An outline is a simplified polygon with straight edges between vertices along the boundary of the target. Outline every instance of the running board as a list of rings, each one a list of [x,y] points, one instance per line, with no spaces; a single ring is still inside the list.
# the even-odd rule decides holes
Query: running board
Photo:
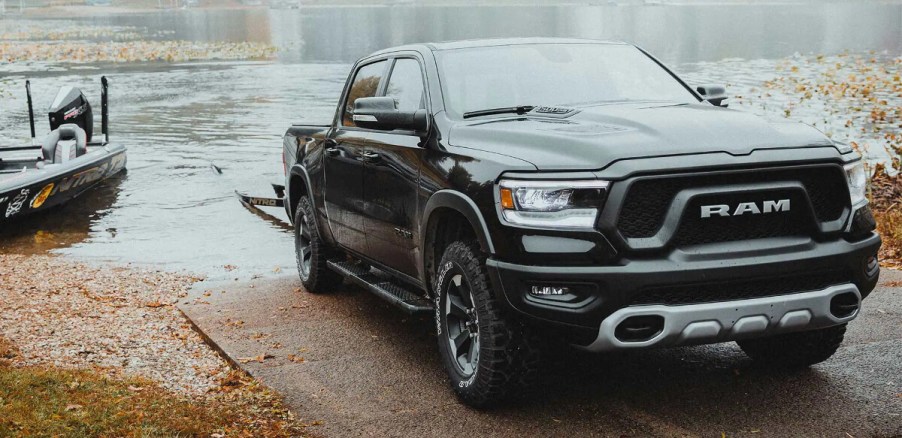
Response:
[[[331,269],[378,296],[411,314],[422,313],[430,313],[434,310],[430,301],[406,288],[384,278],[381,278],[370,271],[353,262],[341,261],[328,261],[327,266]]]

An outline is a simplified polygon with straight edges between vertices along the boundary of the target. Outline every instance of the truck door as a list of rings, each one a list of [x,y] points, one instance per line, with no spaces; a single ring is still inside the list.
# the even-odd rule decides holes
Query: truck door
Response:
[[[363,188],[364,160],[363,156],[367,142],[367,131],[356,127],[352,119],[354,103],[358,98],[376,96],[389,63],[385,59],[360,66],[357,71],[340,107],[336,128],[326,142],[324,150],[325,206],[333,235],[339,244],[350,250],[366,254],[367,247],[364,222],[364,211],[365,207]]]
[[[366,164],[363,175],[363,198],[365,202],[365,230],[367,235],[370,257],[412,277],[417,277],[417,265],[419,233],[417,222],[417,191],[420,167],[425,151],[420,145],[421,139],[417,133],[397,131],[377,131],[368,133],[369,143],[364,153]],[[396,58],[383,94],[395,98],[399,110],[426,109],[426,101],[423,75],[419,60],[412,58]]]

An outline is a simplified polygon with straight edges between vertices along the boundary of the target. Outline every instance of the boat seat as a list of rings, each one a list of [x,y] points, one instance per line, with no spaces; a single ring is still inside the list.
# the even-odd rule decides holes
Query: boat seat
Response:
[[[43,155],[45,162],[56,164],[65,162],[77,157],[83,155],[87,152],[87,136],[85,131],[77,125],[73,124],[64,124],[46,136],[43,141],[42,146]]]

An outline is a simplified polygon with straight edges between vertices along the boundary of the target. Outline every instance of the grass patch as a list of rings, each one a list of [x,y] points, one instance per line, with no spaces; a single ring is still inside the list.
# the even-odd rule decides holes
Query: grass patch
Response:
[[[16,367],[11,365],[17,354],[15,346],[0,336],[0,436],[105,436],[128,437],[210,436],[216,434],[227,436],[283,437],[302,435],[302,428],[281,405],[281,401],[273,392],[238,374],[231,375],[223,384],[221,392],[204,401],[191,400],[161,388],[152,382],[138,378],[115,379],[93,370],[70,370],[48,367]]]

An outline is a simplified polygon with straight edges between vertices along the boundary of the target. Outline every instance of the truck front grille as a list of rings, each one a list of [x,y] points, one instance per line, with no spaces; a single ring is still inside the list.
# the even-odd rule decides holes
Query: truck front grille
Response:
[[[838,166],[823,165],[791,169],[761,169],[723,173],[667,176],[644,178],[634,182],[626,193],[617,224],[618,229],[625,238],[647,238],[656,235],[664,224],[664,220],[674,198],[679,192],[687,189],[760,183],[801,183],[811,202],[817,221],[826,222],[839,219],[848,203],[846,183],[842,169]],[[796,190],[790,217],[782,214],[721,218],[709,218],[699,222],[697,205],[691,204],[684,209],[684,220],[674,238],[675,244],[682,245],[808,234],[814,222],[807,211],[806,199]],[[716,203],[734,205],[738,202],[755,201],[749,195],[737,196],[731,195],[715,199]],[[773,199],[775,195],[784,198],[789,195],[777,193],[760,199]],[[750,192],[753,197],[760,194]]]
[[[689,203],[683,214],[683,218],[671,242],[674,246],[681,247],[715,242],[738,241],[777,237],[802,236],[810,235],[815,222],[810,215],[810,211],[803,207],[805,200],[803,194],[797,191],[782,191],[702,197]],[[723,204],[735,206],[742,202],[753,202],[759,205],[769,199],[788,199],[794,207],[790,211],[765,214],[702,218],[700,214],[701,206],[707,204]]]
[[[731,281],[711,283],[665,286],[659,286],[643,289],[632,298],[630,305],[649,305],[653,304],[672,305],[681,305],[739,300],[781,295],[819,290],[835,285],[851,283],[853,277],[848,271],[840,269],[831,271],[772,277],[750,280]]]

